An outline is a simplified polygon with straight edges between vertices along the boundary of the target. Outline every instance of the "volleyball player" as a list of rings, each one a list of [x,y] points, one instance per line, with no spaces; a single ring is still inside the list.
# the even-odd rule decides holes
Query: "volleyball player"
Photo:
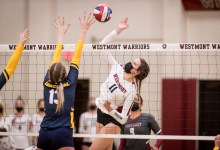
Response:
[[[146,113],[142,113],[141,110],[142,105],[143,107],[143,100],[141,96],[139,95],[137,95],[131,108],[131,112],[126,123],[123,125],[122,130],[122,134],[139,135],[150,135],[151,133],[151,129],[156,135],[160,135],[161,133],[161,129],[158,124],[154,117],[151,115]],[[120,145],[118,150],[137,150],[135,149],[142,150],[158,150],[160,147],[162,143],[162,140],[157,140],[156,144],[155,145],[151,147],[148,139],[121,139]]]
[[[103,50],[101,55],[107,63],[111,65],[111,69],[109,75],[105,81],[101,86],[100,91],[100,95],[96,100],[96,104],[98,108],[97,113],[97,117],[96,132],[102,134],[116,134],[120,133],[120,127],[126,122],[129,111],[136,93],[140,93],[142,81],[146,78],[149,72],[149,67],[145,60],[141,58],[135,59],[125,64],[124,67],[119,64],[109,52]],[[91,145],[90,150],[112,150],[113,139],[111,138],[104,139],[102,138],[96,138]],[[122,31],[128,27],[128,18],[123,18],[120,22],[117,29],[113,31],[102,40],[99,44],[104,44],[108,43],[117,37]]]
[[[77,83],[78,75],[78,71],[80,63],[80,59],[86,34],[91,25],[94,23],[94,18],[90,20],[91,14],[87,17],[85,12],[83,18],[79,18],[81,27],[80,34],[70,65],[70,70],[67,76],[66,70],[64,66],[60,61],[61,54],[62,48],[62,43],[64,36],[67,31],[69,27],[64,25],[64,19],[57,19],[55,25],[58,30],[58,40],[51,65],[46,75],[43,83],[44,85],[44,90],[45,110],[46,114],[42,122],[37,146],[39,150],[41,149],[46,150],[74,150],[74,145],[72,137],[74,124],[73,119],[73,108],[75,96],[75,91]]]
[[[29,38],[29,29],[25,29],[23,33],[20,34],[20,38],[17,46],[16,47],[16,48],[13,54],[8,62],[7,66],[6,67],[3,71],[1,75],[0,76],[0,91],[2,88],[6,83],[14,72],[16,68],[23,51],[24,47],[24,45]]]

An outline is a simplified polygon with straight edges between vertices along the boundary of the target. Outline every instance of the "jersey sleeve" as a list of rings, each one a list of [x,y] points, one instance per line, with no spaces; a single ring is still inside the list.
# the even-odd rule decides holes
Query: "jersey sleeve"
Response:
[[[129,113],[129,112],[131,108],[131,106],[133,102],[133,100],[136,94],[134,93],[136,92],[133,92],[129,93],[125,100],[123,104],[122,112],[120,114],[117,110],[113,110],[108,114],[110,115],[114,118],[121,124],[122,124],[122,125],[126,123]]]
[[[66,80],[70,85],[75,84],[77,83],[78,75],[78,69],[74,68],[76,67],[70,66],[70,69],[68,74],[66,78]]]
[[[212,149],[215,150],[219,150],[219,148],[220,147],[216,146]]]
[[[117,62],[111,54],[111,52],[110,54],[107,50],[103,50],[99,52],[101,52],[101,59],[111,65],[117,64]],[[113,30],[113,31],[108,34],[108,35],[103,38],[103,40],[98,44],[108,44],[113,41],[113,40],[117,38],[117,34],[116,30]],[[85,47],[85,49],[91,50],[92,48],[92,46],[89,46]]]
[[[154,118],[151,114],[151,120],[150,124],[151,128],[156,135],[159,135],[161,133],[161,129],[158,124],[155,118],[155,116]]]
[[[62,43],[58,43],[57,42],[56,47],[54,51],[54,54],[51,62],[50,67],[55,63],[56,63],[60,62],[61,58],[62,47]],[[44,78],[44,82],[43,83],[47,82],[49,79],[49,69],[48,69],[46,74]]]
[[[24,47],[23,45],[18,44],[16,47],[16,48],[13,54],[9,60],[6,67],[0,77],[0,91],[2,88],[12,75],[14,72],[18,64],[20,58],[22,54]]]
[[[54,52],[53,58],[51,64],[52,67],[52,64],[59,62],[60,62],[61,58],[62,47],[62,43],[57,43],[56,46],[56,48]]]
[[[5,69],[0,76],[0,91],[2,88],[6,83],[8,78],[9,78],[7,73]]]
[[[80,61],[81,56],[83,47],[84,46],[84,42],[82,40],[78,40],[76,47],[74,51],[74,52],[70,65],[71,66],[77,69],[78,70],[79,69]]]

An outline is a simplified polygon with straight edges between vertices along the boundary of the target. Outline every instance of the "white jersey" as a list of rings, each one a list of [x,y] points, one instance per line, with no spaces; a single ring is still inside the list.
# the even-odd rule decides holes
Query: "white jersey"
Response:
[[[96,125],[97,117],[97,113],[85,112],[81,114],[80,118],[79,129],[79,133],[86,134],[96,134]],[[92,142],[94,139],[95,138],[86,137],[84,139],[83,137],[83,142],[87,142],[92,143]]]
[[[29,130],[29,123],[31,120],[30,116],[27,114],[23,114],[23,116],[22,117],[18,117],[15,119],[15,123],[13,125],[12,122],[15,117],[15,115],[10,115],[9,117],[11,125],[11,132],[18,133],[27,133]],[[29,140],[27,136],[11,136],[11,138],[9,138],[13,141],[11,141],[13,148],[18,149],[24,149],[28,147],[29,145]]]
[[[7,130],[5,131],[9,131],[10,124],[9,120],[5,117],[2,117],[0,120],[0,128],[3,128]]]
[[[129,112],[131,106],[133,102],[133,100],[136,94],[136,91],[135,84],[131,82],[124,80],[124,71],[123,67],[119,64],[109,52],[104,50],[105,51],[101,51],[102,53],[102,59],[104,59],[107,63],[111,65],[111,69],[110,73],[105,82],[101,85],[100,92],[101,92],[99,96],[96,100],[96,104],[99,109],[103,112],[110,115],[116,119],[119,123],[123,124],[126,122]],[[117,34],[115,30],[114,30],[101,41],[100,44],[106,44],[113,40],[117,37]],[[103,104],[107,100],[110,102],[113,109],[109,114]],[[123,107],[121,113],[117,112],[116,109],[121,106]]]
[[[32,131],[35,133],[39,133],[40,127],[41,121],[42,123],[43,117],[42,116],[38,114],[34,114],[32,117],[32,125],[33,123]]]

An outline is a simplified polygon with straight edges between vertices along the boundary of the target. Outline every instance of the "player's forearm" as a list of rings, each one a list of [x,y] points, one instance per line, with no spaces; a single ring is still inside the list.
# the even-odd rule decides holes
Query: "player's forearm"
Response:
[[[24,47],[24,46],[20,44],[19,43],[16,47],[15,51],[11,57],[5,69],[6,70],[9,77],[9,79],[14,72],[16,68],[18,63],[23,51]]]
[[[127,119],[128,118],[121,115],[123,114],[118,113],[117,110],[113,110],[108,114],[111,116],[115,119],[122,125],[126,123]]]
[[[98,44],[107,44],[111,42],[115,39],[117,38],[117,34],[116,30],[113,30],[113,31],[108,34],[108,35],[103,38],[103,40]]]
[[[85,35],[86,37],[87,30],[81,30],[80,33],[78,40],[78,41],[81,40],[79,41],[84,41],[85,39]]]
[[[75,66],[78,70],[80,64],[80,60],[81,56],[84,43],[84,42],[80,37],[76,45],[76,47],[74,51],[74,52],[71,62],[71,66],[72,64],[74,68]]]
[[[51,65],[55,63],[60,62],[61,58],[62,47],[62,43],[59,43],[59,41],[56,45],[56,49],[55,49],[53,58],[51,64]]]
[[[106,50],[102,51],[101,50],[102,55],[102,59],[110,64],[115,64],[117,63],[113,56],[110,54],[112,53],[110,53]],[[111,32],[106,36],[104,38],[99,44],[107,44],[111,42],[115,39],[117,38],[117,34],[116,30],[114,30]]]
[[[163,140],[159,139],[158,139],[155,145],[158,149],[161,147],[162,143]],[[160,132],[156,135],[162,135],[161,129]]]

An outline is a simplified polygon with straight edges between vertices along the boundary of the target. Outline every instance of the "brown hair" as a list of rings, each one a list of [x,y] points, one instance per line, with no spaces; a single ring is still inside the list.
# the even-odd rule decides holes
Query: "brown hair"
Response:
[[[64,81],[66,75],[66,71],[65,66],[61,63],[54,63],[51,67],[49,72],[50,82],[53,84],[57,85],[57,88],[58,102],[56,109],[56,113],[61,111],[62,108],[63,110],[64,97],[63,86],[62,82]]]
[[[143,104],[143,98],[140,96],[142,95],[136,94],[138,99],[139,100],[141,105]]]
[[[135,75],[135,79],[137,90],[137,94],[140,95],[142,81],[147,77],[150,71],[149,65],[147,63],[144,59],[140,58],[141,64],[139,68],[138,67],[138,71],[140,71],[140,75],[139,73],[136,77]]]

